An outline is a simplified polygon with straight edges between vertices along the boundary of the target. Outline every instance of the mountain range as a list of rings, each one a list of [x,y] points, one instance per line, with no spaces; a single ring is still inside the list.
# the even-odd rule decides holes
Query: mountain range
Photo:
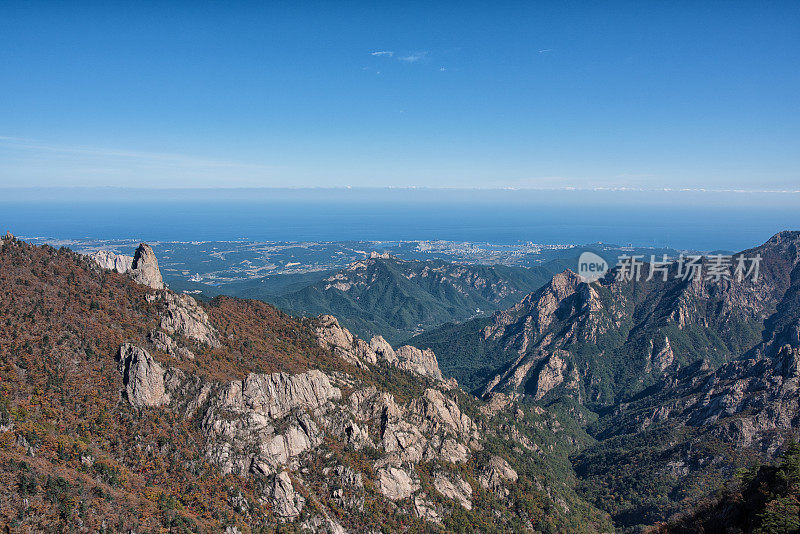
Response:
[[[524,276],[514,270],[370,257],[299,290],[316,308],[297,319],[264,302],[221,296],[204,303],[164,287],[151,247],[140,245],[130,262],[103,255],[91,258],[63,249],[32,246],[9,235],[0,242],[0,478],[9,491],[0,502],[0,517],[15,531],[99,530],[269,532],[273,531],[388,532],[689,532],[714,513],[729,532],[785,532],[775,518],[797,513],[794,445],[800,426],[800,232],[783,232],[740,256],[760,259],[758,277],[681,277],[682,264],[672,263],[655,279],[625,277],[617,267],[591,284],[556,264]],[[484,307],[500,310],[471,320],[467,311]],[[423,333],[407,339],[421,325],[432,325]],[[741,483],[730,482],[746,467]],[[710,273],[712,257],[701,264]]]
[[[584,502],[564,480],[569,472],[565,449],[544,460],[517,456],[512,413],[495,413],[442,376],[434,353],[411,346],[393,347],[378,335],[366,341],[349,333],[333,316],[296,319],[261,301],[219,297],[206,304],[164,287],[152,249],[143,243],[129,263],[86,257],[63,248],[30,245],[9,235],[0,241],[0,481],[6,489],[0,499],[0,521],[10,532],[312,532],[537,531],[603,531],[612,528],[607,514]],[[530,411],[530,417],[541,426],[524,439],[559,443],[551,428],[561,428],[560,415]]]
[[[545,406],[565,403],[580,411],[584,430],[597,442],[572,459],[587,498],[610,513],[619,526],[647,525],[687,507],[692,500],[755,458],[773,456],[787,438],[796,435],[800,422],[798,407],[798,365],[800,321],[800,232],[781,232],[763,245],[734,256],[761,259],[758,279],[678,277],[678,263],[671,264],[665,278],[627,280],[614,269],[598,282],[587,284],[571,271],[560,272],[547,284],[512,307],[485,318],[437,329],[412,339],[410,343],[436,351],[444,373],[453,376],[485,399],[531,398]],[[613,502],[620,495],[627,495],[621,502]]]
[[[453,264],[440,260],[419,261],[399,259],[385,254],[373,253],[370,257],[352,264],[296,291],[276,296],[264,296],[265,300],[292,314],[303,315],[333,314],[348,328],[364,338],[380,334],[392,343],[403,341],[422,331],[450,322],[464,321],[506,307],[547,282],[553,274],[564,269],[570,263],[566,260],[556,260],[534,268]],[[251,290],[239,294],[253,297]]]

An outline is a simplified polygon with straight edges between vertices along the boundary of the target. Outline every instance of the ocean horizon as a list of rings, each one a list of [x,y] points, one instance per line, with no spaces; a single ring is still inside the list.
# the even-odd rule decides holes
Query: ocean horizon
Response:
[[[354,241],[441,240],[508,244],[524,242],[547,244],[582,244],[598,242],[702,250],[739,250],[755,246],[782,230],[800,229],[800,212],[792,201],[796,195],[715,193],[596,192],[477,190],[376,190],[320,189],[298,190],[128,190],[122,189],[48,190],[16,189],[0,197],[0,229],[20,236],[59,239],[139,239],[145,241],[247,240],[254,241]]]

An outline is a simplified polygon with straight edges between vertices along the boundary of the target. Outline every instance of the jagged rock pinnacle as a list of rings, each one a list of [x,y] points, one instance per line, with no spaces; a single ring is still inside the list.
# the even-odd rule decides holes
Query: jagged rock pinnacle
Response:
[[[145,243],[141,243],[135,253],[132,265],[131,274],[132,278],[137,282],[148,286],[154,289],[164,289],[164,283],[158,265],[157,259],[151,247]]]

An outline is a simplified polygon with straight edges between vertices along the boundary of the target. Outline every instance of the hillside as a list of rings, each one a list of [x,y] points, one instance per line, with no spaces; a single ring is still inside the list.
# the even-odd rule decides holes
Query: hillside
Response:
[[[123,266],[124,273],[103,269],[92,260],[63,248],[35,247],[10,237],[0,240],[0,479],[5,490],[0,501],[0,522],[13,532],[118,531],[155,532],[388,532],[462,531],[509,532],[589,532],[610,530],[608,517],[576,495],[568,457],[578,446],[561,438],[571,426],[569,413],[510,407],[504,411],[469,396],[441,378],[433,353],[409,347],[394,348],[377,336],[368,342],[351,335],[331,317],[297,320],[262,302],[220,297],[205,305],[161,287],[157,263],[148,246],[139,247],[132,266]],[[517,454],[520,446],[549,450],[545,456]]]
[[[618,280],[614,271],[599,281],[587,285],[569,270],[554,276],[549,284],[491,318],[441,328],[411,339],[412,344],[435,351],[444,370],[487,398],[523,395],[543,407],[568,402],[586,413],[585,431],[599,441],[572,458],[584,495],[624,526],[646,525],[686,508],[696,497],[706,495],[740,466],[772,457],[787,437],[798,432],[798,349],[800,277],[800,232],[782,232],[761,246],[742,253],[747,257],[761,256],[759,280],[683,280],[675,277],[677,265],[670,265],[667,280]]]
[[[452,264],[440,260],[420,261],[407,261],[387,256],[373,255],[302,289],[278,296],[259,293],[257,287],[250,291],[239,291],[240,296],[263,298],[289,313],[310,316],[321,314],[334,314],[346,327],[364,338],[380,334],[392,343],[404,341],[417,333],[446,323],[463,321],[504,308],[547,282],[555,272],[563,270],[565,263],[559,260],[540,267],[527,268]]]
[[[697,510],[658,527],[653,531],[661,534],[708,533],[719,532],[748,534],[754,532],[766,534],[800,534],[800,446],[794,441],[787,446],[777,464],[756,466],[741,473],[719,496],[700,506]]]

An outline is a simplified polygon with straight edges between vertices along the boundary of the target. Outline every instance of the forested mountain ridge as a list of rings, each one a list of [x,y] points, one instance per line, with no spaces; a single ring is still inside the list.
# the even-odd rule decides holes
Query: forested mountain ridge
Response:
[[[670,264],[667,278],[620,280],[615,269],[599,281],[587,285],[569,270],[555,276],[550,283],[507,310],[496,313],[493,317],[438,329],[414,338],[410,343],[435,350],[445,374],[469,378],[468,385],[487,398],[527,398],[543,406],[569,401],[587,412],[586,432],[599,441],[572,458],[586,497],[611,514],[619,525],[645,525],[690,506],[693,499],[707,494],[739,466],[773,457],[787,438],[798,433],[798,361],[800,322],[800,232],[780,232],[763,245],[741,253],[742,257],[761,257],[759,279],[680,279],[677,264]],[[483,368],[481,376],[476,376],[482,362],[495,365]]]
[[[137,284],[132,278],[157,273],[157,265],[144,246],[135,273],[116,273],[68,250],[31,246],[10,236],[0,241],[0,480],[6,489],[0,501],[0,522],[14,532],[66,531],[207,532],[421,532],[479,530],[489,532],[557,531],[586,532],[610,530],[609,517],[577,496],[567,456],[575,446],[562,447],[560,435],[570,423],[564,413],[497,411],[441,379],[432,354],[409,347],[396,350],[378,337],[367,342],[353,336],[332,318],[295,319],[262,302],[221,297],[205,304],[158,286],[153,275]],[[550,451],[545,457],[517,455],[521,443]]]
[[[701,532],[707,533],[722,532],[728,533],[795,534],[800,532],[800,445],[791,441],[777,463],[755,466],[742,472],[716,497],[703,504],[691,513],[684,514],[669,523],[659,525],[653,532],[664,534],[677,534]]]
[[[354,263],[309,286],[288,294],[264,298],[289,313],[300,315],[332,314],[355,333],[365,338],[381,335],[392,343],[404,341],[421,331],[453,321],[462,321],[506,307],[547,282],[554,273],[564,269],[565,262],[558,260],[533,268],[453,264],[440,260],[415,261],[398,259],[387,255],[374,254],[368,258]]]

